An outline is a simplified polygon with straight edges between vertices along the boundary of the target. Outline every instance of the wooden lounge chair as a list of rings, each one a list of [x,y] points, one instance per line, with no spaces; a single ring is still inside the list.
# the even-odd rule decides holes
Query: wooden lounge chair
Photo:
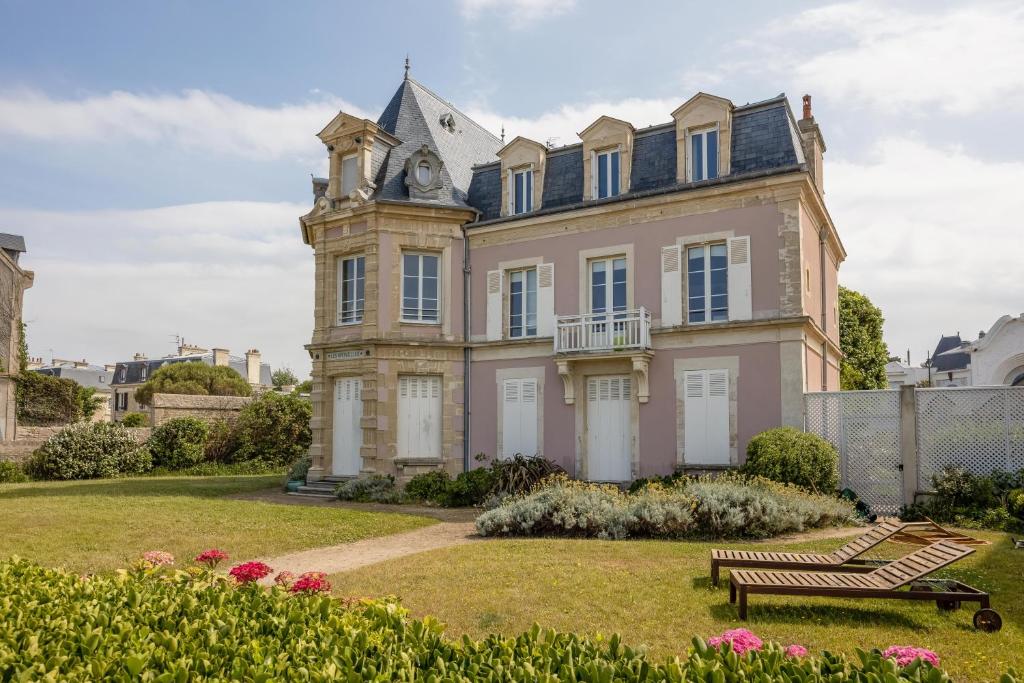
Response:
[[[859,555],[876,546],[901,534],[906,535],[917,529],[927,527],[929,523],[919,522],[910,523],[884,522],[874,526],[859,537],[829,554],[775,552],[713,549],[711,553],[711,583],[716,587],[719,583],[720,568],[725,567],[750,567],[815,571],[829,571],[842,570],[854,572],[870,572],[885,561],[868,561],[856,559]]]
[[[950,541],[959,545],[975,547],[976,546],[990,545],[990,541],[975,538],[952,531],[941,526],[926,516],[925,521],[908,524],[905,528],[891,537],[892,542],[916,545],[929,545],[940,540]]]
[[[897,599],[935,601],[940,609],[956,609],[961,601],[978,602],[980,607],[974,616],[974,627],[987,631],[997,631],[1001,626],[1001,616],[989,607],[989,594],[960,582],[951,580],[927,580],[923,577],[974,552],[972,548],[945,541],[939,541],[866,573],[838,572],[732,570],[730,578],[730,603],[738,602],[739,619],[745,620],[747,616],[747,600],[749,594],[767,594],[826,597]]]

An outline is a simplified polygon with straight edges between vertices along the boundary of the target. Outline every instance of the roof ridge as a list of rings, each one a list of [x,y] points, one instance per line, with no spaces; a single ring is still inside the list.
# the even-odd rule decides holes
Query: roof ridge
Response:
[[[771,104],[788,101],[784,92],[776,96],[763,100],[745,104],[734,107],[734,111],[744,111],[750,109],[754,109]]]
[[[415,85],[439,102],[450,108],[483,132],[490,136],[497,142],[502,143],[500,138],[457,107],[455,105],[409,75],[406,80]]]

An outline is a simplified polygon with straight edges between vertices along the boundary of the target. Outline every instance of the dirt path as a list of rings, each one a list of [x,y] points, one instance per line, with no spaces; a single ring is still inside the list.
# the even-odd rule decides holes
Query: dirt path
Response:
[[[347,571],[404,556],[436,549],[456,546],[479,540],[473,522],[442,522],[424,528],[383,537],[371,538],[355,542],[297,552],[262,560],[276,571],[289,571],[297,575],[309,571],[321,571],[329,574]],[[269,583],[272,577],[268,577],[264,582]]]

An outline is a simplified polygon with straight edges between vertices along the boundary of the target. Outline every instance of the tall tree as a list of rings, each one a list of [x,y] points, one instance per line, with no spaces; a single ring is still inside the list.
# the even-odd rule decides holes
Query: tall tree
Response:
[[[859,292],[839,286],[839,320],[841,349],[844,354],[841,364],[841,389],[846,390],[883,389],[888,386],[885,366],[889,358],[889,352],[882,336],[884,319],[881,310],[871,302],[869,298]]]

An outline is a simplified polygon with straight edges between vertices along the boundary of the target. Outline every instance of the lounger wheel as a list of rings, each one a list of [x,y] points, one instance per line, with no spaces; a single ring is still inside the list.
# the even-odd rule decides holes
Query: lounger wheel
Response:
[[[979,630],[989,633],[999,631],[1002,625],[1002,620],[998,612],[990,608],[983,608],[976,611],[973,617],[973,625]]]

